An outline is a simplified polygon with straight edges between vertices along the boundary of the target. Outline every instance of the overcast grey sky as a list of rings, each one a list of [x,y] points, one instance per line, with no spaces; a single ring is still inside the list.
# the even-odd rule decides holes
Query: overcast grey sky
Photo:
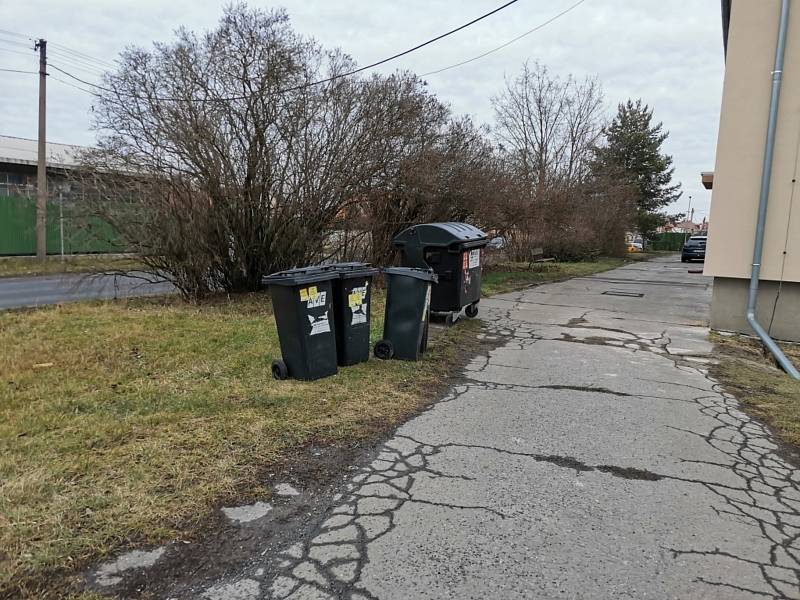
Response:
[[[707,215],[711,194],[700,186],[700,171],[713,170],[724,64],[719,0],[589,0],[546,27],[481,60],[426,78],[432,90],[458,113],[471,114],[477,122],[492,124],[491,97],[502,89],[506,77],[513,76],[525,60],[538,60],[559,75],[597,75],[604,86],[608,114],[612,115],[618,102],[640,97],[655,109],[655,116],[672,133],[664,148],[675,158],[676,179],[683,184],[684,196],[672,210],[685,211],[691,194],[697,220]],[[154,41],[169,41],[179,25],[196,30],[211,29],[220,17],[224,2],[209,0],[26,0],[0,0],[0,28],[36,37],[109,61],[127,45],[148,46]],[[505,0],[284,0],[280,1],[250,0],[250,6],[286,7],[297,32],[314,37],[327,47],[340,47],[361,64],[368,64],[412,46],[503,4]],[[384,73],[400,68],[424,73],[465,60],[504,43],[547,20],[578,0],[522,0],[461,32],[382,67]],[[48,139],[59,142],[92,145],[94,137],[90,129],[91,96],[51,79],[48,85]],[[35,75],[0,72],[1,134],[32,138],[36,136],[37,83]],[[0,33],[0,68],[37,70],[36,54],[15,42],[27,41]],[[91,81],[98,81],[95,70],[81,70],[54,47],[50,62]]]

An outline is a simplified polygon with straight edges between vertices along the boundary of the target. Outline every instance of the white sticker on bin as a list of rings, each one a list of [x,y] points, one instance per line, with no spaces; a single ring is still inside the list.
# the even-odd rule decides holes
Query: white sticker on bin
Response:
[[[469,260],[468,264],[470,269],[480,266],[480,253],[481,253],[480,249],[472,249],[469,253]]]
[[[307,302],[307,307],[310,308],[325,306],[326,302],[326,298],[327,292],[323,291],[321,292],[317,292],[315,287],[314,289],[315,294],[312,296],[309,292],[309,296]]]
[[[326,311],[320,316],[307,315],[311,326],[310,336],[330,332],[330,325],[328,317],[328,311]]]
[[[352,314],[351,325],[363,324],[367,322],[367,311],[366,313],[367,306],[365,303],[356,309],[353,309]]]

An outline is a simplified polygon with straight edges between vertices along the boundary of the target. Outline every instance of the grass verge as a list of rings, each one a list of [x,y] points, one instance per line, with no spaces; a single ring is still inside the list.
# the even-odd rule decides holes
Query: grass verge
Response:
[[[253,295],[189,306],[176,298],[81,303],[0,314],[0,471],[0,596],[37,598],[62,597],[66,588],[76,591],[74,575],[96,561],[129,546],[160,543],[188,535],[219,506],[269,494],[258,474],[295,449],[309,443],[332,443],[375,438],[435,398],[446,377],[479,345],[475,335],[480,324],[467,320],[435,337],[423,362],[374,361],[340,370],[339,375],[314,382],[274,381],[270,373],[270,360],[281,355],[268,296]],[[623,258],[578,263],[503,264],[483,274],[485,296],[540,283],[596,273],[623,265]],[[377,294],[373,305],[372,342],[380,338],[383,325],[383,297]]]
[[[792,379],[776,366],[771,356],[763,350],[763,346],[756,340],[742,336],[727,337],[712,333],[712,340],[715,344],[719,362],[712,370],[712,375],[725,386],[727,390],[734,394],[747,412],[772,427],[783,440],[800,448],[800,383]],[[800,345],[781,344],[782,348],[786,354],[796,365],[800,363]]]
[[[271,493],[259,481],[264,468],[290,451],[313,441],[321,443],[368,438],[398,423],[434,397],[447,374],[475,348],[479,322],[467,320],[433,338],[427,358],[418,363],[376,360],[340,370],[338,375],[314,382],[272,380],[269,363],[281,353],[268,297],[255,295],[193,306],[168,298],[74,304],[0,314],[0,511],[0,597],[61,598],[75,585],[73,576],[97,560],[130,545],[157,544],[179,537],[203,521],[220,505]],[[372,339],[377,340],[382,332],[383,299],[378,295],[373,306]]]
[[[534,284],[560,280],[588,275],[616,268],[625,264],[625,259],[619,258],[600,258],[593,261],[571,262],[527,263],[502,263],[486,269],[482,276],[482,293],[484,297],[517,290]]]
[[[34,257],[0,257],[0,277],[13,277],[47,275],[67,273],[90,273],[108,271],[130,270],[142,267],[141,263],[129,256],[117,255],[83,255],[79,256],[68,256],[63,259],[59,256],[48,256],[45,261],[39,261]]]

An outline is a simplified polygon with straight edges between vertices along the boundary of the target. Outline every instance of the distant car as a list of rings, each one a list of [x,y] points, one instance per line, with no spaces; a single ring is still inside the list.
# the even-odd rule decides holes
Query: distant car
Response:
[[[643,244],[640,242],[629,242],[627,246],[627,251],[630,252],[642,252],[643,250]]]
[[[703,235],[697,235],[695,236],[691,236],[685,243],[682,250],[681,257],[681,262],[690,262],[693,260],[704,260],[705,256],[707,240],[707,236]]]
[[[507,246],[505,238],[497,236],[491,239],[487,244],[489,248],[496,249],[503,249]]]

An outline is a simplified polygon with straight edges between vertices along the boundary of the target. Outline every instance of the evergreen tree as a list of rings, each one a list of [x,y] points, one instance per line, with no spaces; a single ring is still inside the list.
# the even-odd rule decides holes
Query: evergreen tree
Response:
[[[665,222],[668,217],[660,210],[681,196],[680,184],[672,185],[672,176],[674,172],[672,157],[661,152],[661,146],[670,133],[663,130],[663,123],[652,124],[653,111],[639,99],[635,102],[630,100],[618,106],[618,112],[611,123],[604,131],[605,145],[595,148],[595,158],[593,169],[596,176],[616,177],[630,184],[636,191],[636,224],[640,234],[647,238],[653,235],[657,227]]]

